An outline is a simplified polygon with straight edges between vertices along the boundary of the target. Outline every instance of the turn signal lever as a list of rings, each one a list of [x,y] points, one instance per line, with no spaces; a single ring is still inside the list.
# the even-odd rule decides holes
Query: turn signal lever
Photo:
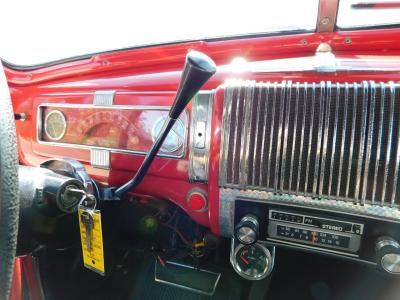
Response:
[[[185,108],[192,98],[211,77],[216,71],[216,66],[213,60],[203,53],[195,51],[190,51],[187,55],[182,75],[175,99],[169,112],[169,116],[166,120],[162,129],[157,139],[146,156],[135,176],[125,184],[114,191],[114,198],[120,198],[130,190],[140,184],[147,172],[156,155],[177,119]]]

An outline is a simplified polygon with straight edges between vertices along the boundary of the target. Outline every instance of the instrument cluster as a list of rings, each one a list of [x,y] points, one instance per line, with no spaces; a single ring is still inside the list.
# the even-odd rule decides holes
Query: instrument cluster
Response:
[[[59,146],[64,146],[77,148],[102,149],[118,152],[141,154],[147,153],[161,131],[165,119],[168,115],[168,107],[117,106],[105,107],[88,105],[44,104],[39,107],[38,118],[38,142],[43,143],[55,143]],[[188,113],[183,113],[177,121],[161,147],[159,155],[168,157],[179,158],[184,157],[188,123]]]

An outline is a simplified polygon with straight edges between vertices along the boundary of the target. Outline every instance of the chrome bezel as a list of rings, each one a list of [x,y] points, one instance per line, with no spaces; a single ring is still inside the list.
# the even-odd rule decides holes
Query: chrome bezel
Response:
[[[51,110],[46,116],[44,122],[44,130],[46,135],[49,139],[53,141],[57,141],[63,138],[66,132],[67,126],[66,118],[62,112],[58,110]],[[48,130],[48,120],[51,115],[57,115],[61,117],[61,121],[63,126],[63,130],[62,131],[57,137],[52,137]]]
[[[162,129],[165,124],[165,122],[168,118],[169,117],[160,116],[154,123],[152,127],[151,134],[152,139],[153,143],[156,141]],[[184,132],[182,137],[182,141],[176,146],[175,147],[170,149],[166,149],[163,143],[160,149],[162,151],[166,153],[173,153],[183,147],[185,138],[185,127],[182,121],[178,118],[173,126],[172,125],[171,131],[173,131],[173,128],[177,125],[175,124],[179,124],[181,125]],[[157,134],[156,132],[156,127],[160,122],[162,125],[160,130]],[[178,135],[178,134],[175,130],[174,132]]]
[[[170,106],[155,106],[133,105],[108,105],[110,106],[87,104],[55,103],[42,103],[37,106],[37,118],[36,131],[37,129],[36,139],[37,143],[51,146],[55,146],[73,149],[96,150],[106,150],[112,153],[121,153],[137,155],[146,155],[149,151],[141,151],[127,150],[103,147],[64,143],[55,141],[44,141],[42,138],[42,129],[43,125],[42,114],[42,108],[46,107],[61,108],[78,108],[82,109],[89,108],[103,108],[110,109],[133,110],[160,110],[169,111]],[[184,147],[181,155],[162,154],[157,154],[157,157],[162,157],[174,159],[181,159],[185,157],[186,153],[188,132],[189,120],[189,113],[186,108],[182,114],[185,114],[188,121],[184,127],[185,133],[183,147]],[[76,95],[83,95],[83,93],[77,93]],[[66,93],[67,94],[59,94],[64,96],[70,94]],[[84,95],[91,95],[89,92]]]
[[[251,280],[260,280],[268,276],[271,272],[273,268],[273,261],[272,256],[269,250],[263,245],[259,243],[254,243],[256,244],[249,245],[239,244],[235,249],[231,258],[231,262],[234,269],[240,276],[246,279]],[[245,247],[259,247],[265,255],[265,258],[267,261],[266,265],[262,273],[258,274],[257,276],[253,276],[249,275],[242,270],[239,265],[237,261],[236,257],[240,250]]]
[[[208,91],[204,90],[199,92],[192,100],[192,113],[190,129],[189,162],[189,180],[192,182],[199,182],[204,183],[208,182],[209,163],[210,159],[211,133],[213,105],[214,90]],[[204,147],[200,148],[196,146],[196,139],[197,123],[200,122],[205,122],[204,135]]]

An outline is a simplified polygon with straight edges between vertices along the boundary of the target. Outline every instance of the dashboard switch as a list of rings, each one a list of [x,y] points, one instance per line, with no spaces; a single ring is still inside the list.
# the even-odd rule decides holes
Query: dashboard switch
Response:
[[[203,212],[208,209],[206,208],[208,207],[207,194],[203,189],[197,188],[193,188],[195,189],[190,190],[187,196],[187,204],[190,209],[195,212]]]
[[[248,245],[254,244],[257,241],[258,237],[259,225],[258,218],[253,215],[249,214],[244,216],[238,224],[235,229],[235,236],[239,242],[243,244]]]

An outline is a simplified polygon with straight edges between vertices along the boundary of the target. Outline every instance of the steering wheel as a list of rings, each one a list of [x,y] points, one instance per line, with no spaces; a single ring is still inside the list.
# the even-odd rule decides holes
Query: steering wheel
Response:
[[[16,247],[18,230],[19,212],[19,198],[18,175],[18,160],[16,134],[14,116],[9,89],[2,64],[0,59],[0,299],[8,299],[11,285]]]

